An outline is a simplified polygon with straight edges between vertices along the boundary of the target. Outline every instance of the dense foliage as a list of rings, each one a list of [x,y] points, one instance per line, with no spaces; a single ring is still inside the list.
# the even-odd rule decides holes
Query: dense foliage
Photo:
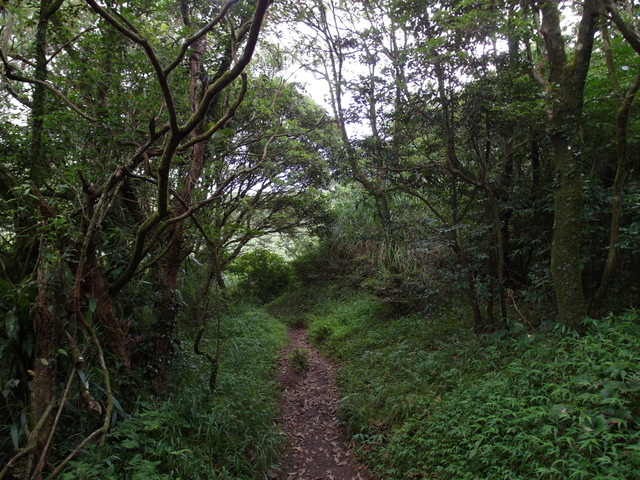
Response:
[[[241,256],[229,265],[228,272],[237,276],[237,283],[232,289],[231,294],[244,301],[253,301],[265,304],[281,295],[293,280],[293,269],[281,256],[265,249],[259,248]]]
[[[435,456],[421,457],[412,439],[439,435],[479,476],[497,467],[504,453],[527,450],[526,475],[612,475],[606,462],[635,469],[634,410],[625,403],[635,399],[633,375],[584,366],[583,342],[612,355],[609,333],[632,343],[633,315],[623,313],[640,304],[640,168],[640,125],[637,114],[640,42],[638,5],[628,0],[520,1],[308,0],[145,1],[28,0],[0,3],[0,431],[0,477],[41,478],[102,459],[100,474],[119,471],[128,458],[134,475],[189,475],[180,459],[210,447],[221,456],[204,470],[216,475],[250,475],[246,462],[256,461],[266,468],[273,454],[263,421],[268,415],[269,382],[239,395],[256,397],[261,406],[223,422],[225,431],[254,424],[259,452],[248,451],[238,437],[223,445],[212,430],[187,447],[180,437],[222,412],[231,415],[224,392],[233,381],[224,362],[234,354],[225,348],[228,302],[268,302],[293,285],[325,281],[373,296],[339,306],[347,311],[313,319],[311,336],[337,354],[364,362],[383,354],[381,384],[345,398],[344,407],[351,430],[387,447],[371,446],[371,457],[381,468],[411,476],[421,465],[443,475],[466,475]],[[514,438],[512,450],[490,450],[493,436],[510,436],[497,410],[479,410],[491,425],[468,420],[468,428],[443,432],[428,419],[470,414],[478,396],[496,393],[496,409],[522,408],[526,400],[533,410],[516,414],[533,436]],[[274,252],[255,248],[279,236],[294,240],[292,267]],[[151,440],[178,412],[187,427],[161,446]],[[269,368],[255,358],[265,352],[249,347],[243,361],[261,376]],[[302,322],[314,299],[291,303],[290,323]],[[549,464],[548,436],[564,439],[560,454]],[[235,317],[238,340],[257,332],[241,317]],[[582,453],[592,451],[598,469],[583,473]],[[519,372],[531,370],[537,391],[519,383]],[[411,390],[405,376],[416,386],[433,378],[429,392]],[[384,343],[394,335],[407,341],[385,351]],[[570,352],[566,358],[548,354],[550,346]],[[194,374],[183,389],[178,381],[185,370]],[[417,351],[408,331],[425,343]],[[379,314],[394,320],[369,325]],[[239,447],[242,458],[224,453]],[[594,446],[601,438],[612,447]]]
[[[66,479],[153,479],[157,480],[263,478],[278,468],[284,446],[284,438],[274,420],[278,414],[276,401],[277,395],[273,377],[279,354],[284,342],[284,329],[281,323],[263,312],[245,308],[224,316],[221,322],[220,334],[221,338],[220,372],[215,393],[209,390],[209,364],[205,359],[194,354],[189,344],[183,343],[179,346],[180,359],[171,376],[176,386],[168,396],[139,402],[133,412],[119,417],[108,438],[107,446],[101,453],[101,463],[95,464],[92,448],[71,464],[59,478]],[[215,342],[209,340],[203,348],[216,349]]]
[[[587,2],[572,6],[563,2],[514,3],[510,2],[437,2],[426,7],[412,1],[359,2],[317,1],[289,5],[283,16],[300,36],[297,57],[329,85],[329,106],[339,126],[343,151],[335,172],[349,193],[334,197],[335,218],[325,238],[332,252],[353,258],[373,292],[405,312],[422,307],[431,294],[449,297],[448,285],[457,285],[457,298],[469,305],[478,333],[503,328],[512,315],[513,299],[550,299],[563,323],[577,327],[589,311],[595,317],[618,305],[606,292],[623,288],[634,305],[638,286],[622,273],[638,264],[637,254],[621,249],[630,227],[633,231],[635,206],[628,203],[638,179],[635,169],[638,123],[633,107],[640,82],[634,64],[639,45],[633,5]]]
[[[445,316],[392,318],[372,296],[321,293],[315,289],[312,296],[320,301],[306,313],[310,335],[326,352],[344,364],[339,381],[344,394],[340,407],[346,428],[366,462],[380,478],[487,479],[501,478],[524,479],[606,479],[633,478],[640,466],[640,429],[637,421],[640,398],[640,379],[637,372],[640,318],[635,310],[600,321],[587,320],[584,336],[550,322],[533,335],[517,323],[510,330],[477,337],[452,311]]]

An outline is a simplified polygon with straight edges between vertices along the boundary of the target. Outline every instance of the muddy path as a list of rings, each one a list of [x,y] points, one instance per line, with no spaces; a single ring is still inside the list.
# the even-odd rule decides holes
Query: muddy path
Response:
[[[285,431],[290,443],[289,457],[285,463],[285,473],[281,476],[281,480],[368,480],[369,477],[364,467],[357,463],[350,452],[346,440],[337,426],[338,422],[337,416],[338,394],[335,383],[336,367],[318,353],[309,343],[304,329],[290,329],[289,334],[289,342],[283,353],[279,367],[278,382],[282,391],[281,407]],[[306,368],[302,371],[293,365],[301,363],[290,360],[297,347],[297,353],[304,353]]]

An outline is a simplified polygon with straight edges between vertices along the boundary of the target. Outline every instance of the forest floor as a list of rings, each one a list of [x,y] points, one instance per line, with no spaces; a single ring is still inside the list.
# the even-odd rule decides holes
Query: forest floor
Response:
[[[367,480],[369,477],[364,466],[358,464],[354,458],[342,433],[338,427],[337,409],[338,403],[338,394],[335,382],[336,367],[319,353],[307,340],[306,330],[299,328],[289,329],[289,342],[283,353],[279,368],[278,382],[282,390],[281,407],[285,430],[290,446],[289,456],[285,462],[286,473],[280,478],[284,480]]]

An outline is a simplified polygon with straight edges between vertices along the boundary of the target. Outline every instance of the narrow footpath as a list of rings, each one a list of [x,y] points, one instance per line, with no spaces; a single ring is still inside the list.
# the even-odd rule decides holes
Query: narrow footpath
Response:
[[[368,480],[368,476],[363,466],[359,466],[349,451],[347,442],[337,426],[338,395],[335,383],[336,368],[326,359],[320,355],[308,341],[305,329],[290,329],[289,334],[289,343],[283,353],[279,368],[278,380],[282,393],[281,408],[285,426],[291,449],[286,467],[288,471],[281,480]],[[292,353],[297,349],[298,354],[302,351],[307,360],[305,369],[299,373],[293,368]]]

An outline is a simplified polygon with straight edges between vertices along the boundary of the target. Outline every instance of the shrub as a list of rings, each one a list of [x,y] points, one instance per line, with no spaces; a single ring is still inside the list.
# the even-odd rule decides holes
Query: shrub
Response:
[[[314,322],[313,321],[309,330],[309,336],[312,341],[317,344],[321,344],[323,343],[334,334],[338,323],[330,319],[323,319]]]
[[[248,297],[263,304],[269,302],[283,293],[294,277],[292,267],[279,255],[264,249],[257,249],[251,252],[241,256],[228,267],[229,272],[238,276],[239,280],[234,289],[235,295]]]

